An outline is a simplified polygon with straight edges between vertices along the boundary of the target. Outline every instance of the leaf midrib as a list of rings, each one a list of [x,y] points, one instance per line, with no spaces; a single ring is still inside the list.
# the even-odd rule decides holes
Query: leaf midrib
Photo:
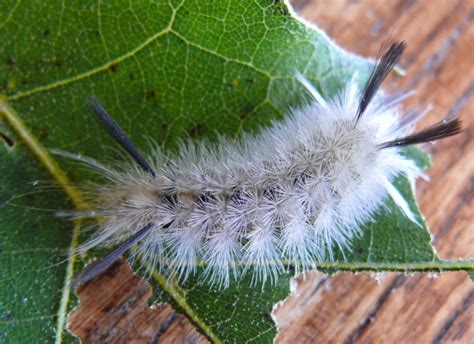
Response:
[[[0,100],[0,112],[16,133],[57,182],[61,185],[77,209],[85,210],[90,209],[90,207],[79,192],[75,189],[67,176],[47,151],[29,131],[18,116],[16,112],[11,108],[7,102]],[[61,295],[61,299],[57,315],[58,317],[56,332],[55,343],[61,343],[62,335],[67,314],[67,308],[71,288],[73,273],[73,269],[75,258],[75,251],[79,243],[80,225],[80,220],[75,222],[71,243],[69,247],[68,258],[68,262],[64,284]],[[196,326],[198,326],[203,333],[215,342],[222,342],[219,338],[203,320],[198,317],[186,300],[181,289],[174,284],[170,283],[161,275],[154,271],[153,276],[156,281],[169,297],[179,305]]]
[[[184,2],[181,2],[177,7],[173,9],[170,21],[164,29],[149,38],[135,48],[122,55],[114,60],[105,63],[100,66],[72,77],[34,88],[28,91],[20,92],[7,97],[0,94],[0,112],[16,134],[17,134],[45,168],[64,190],[76,208],[82,210],[91,209],[79,191],[75,189],[67,176],[52,157],[27,128],[14,109],[6,101],[13,101],[69,84],[91,76],[107,69],[111,66],[132,57],[137,53],[171,30],[177,12]],[[58,318],[55,333],[55,343],[61,343],[66,320],[68,303],[71,289],[76,250],[79,243],[79,237],[81,225],[81,221],[75,221],[74,230],[69,248],[67,268],[58,311],[56,315]],[[154,271],[153,277],[169,297],[177,303],[191,320],[214,342],[222,342],[219,338],[193,310],[187,303],[182,291],[175,285],[167,282],[165,278]]]
[[[77,209],[88,209],[87,203],[79,192],[73,187],[71,182],[67,176],[48,152],[28,130],[13,108],[11,108],[7,102],[0,100],[0,112],[15,132],[32,152],[40,162],[63,189]],[[62,335],[66,319],[67,307],[69,300],[75,257],[75,251],[78,245],[80,230],[80,220],[74,222],[74,227],[70,247],[69,245],[66,273],[63,287],[61,291],[61,297],[58,312],[57,327],[55,333],[55,343],[61,343]]]

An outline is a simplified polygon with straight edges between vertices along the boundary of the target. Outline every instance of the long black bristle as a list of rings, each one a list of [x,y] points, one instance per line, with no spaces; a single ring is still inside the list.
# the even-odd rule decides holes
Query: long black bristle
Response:
[[[375,66],[371,73],[368,81],[364,88],[359,104],[356,119],[356,123],[365,111],[370,102],[382,83],[389,73],[398,62],[406,46],[404,42],[396,42],[389,45],[385,44],[382,46]]]
[[[453,118],[448,120],[446,119],[439,122],[419,132],[409,135],[405,137],[394,140],[380,144],[378,148],[382,149],[387,148],[429,142],[441,139],[452,136],[458,134],[462,131],[462,121],[458,118]]]
[[[155,172],[141,154],[136,147],[131,141],[123,130],[113,118],[107,113],[98,100],[94,99],[90,99],[88,104],[90,108],[101,122],[114,139],[118,142],[143,169],[148,173],[154,177],[157,176]]]
[[[149,223],[127,240],[118,246],[111,252],[106,256],[97,262],[92,264],[80,273],[75,279],[73,283],[73,287],[78,287],[86,283],[94,278],[109,268],[112,264],[116,262],[118,258],[124,254],[128,249],[142,239],[148,232],[148,231],[154,227],[154,223]]]

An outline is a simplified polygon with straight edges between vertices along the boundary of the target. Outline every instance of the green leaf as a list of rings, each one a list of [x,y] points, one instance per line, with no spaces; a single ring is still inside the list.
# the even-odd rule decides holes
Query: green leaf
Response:
[[[324,34],[299,22],[291,16],[286,5],[271,1],[164,1],[148,2],[120,0],[98,4],[86,4],[80,1],[60,4],[53,1],[31,2],[4,1],[0,6],[0,107],[2,140],[0,148],[0,341],[8,343],[29,342],[33,336],[39,342],[67,342],[75,340],[63,329],[68,313],[76,302],[71,286],[71,276],[81,268],[69,253],[77,246],[81,223],[73,223],[54,217],[53,210],[87,207],[78,189],[70,185],[90,180],[93,176],[69,161],[56,161],[48,152],[49,147],[87,155],[99,160],[117,158],[110,147],[116,148],[115,144],[90,116],[84,105],[87,98],[93,95],[99,99],[140,148],[146,149],[148,136],[173,152],[178,140],[189,135],[195,139],[215,139],[217,133],[232,136],[262,128],[283,117],[288,107],[300,104],[304,97],[301,86],[293,79],[295,69],[299,70],[314,83],[325,97],[330,97],[356,73],[362,82],[367,76],[371,65],[367,61],[343,51],[328,40]],[[156,300],[171,302],[194,322],[200,331],[214,341],[240,341],[271,342],[276,332],[270,313],[274,304],[289,293],[289,275],[282,276],[276,286],[249,288],[249,276],[244,276],[227,290],[219,292],[191,280],[182,286],[168,284],[163,277],[154,273]],[[446,262],[438,259],[430,243],[431,238],[417,207],[411,187],[407,180],[400,178],[398,186],[423,224],[422,228],[408,221],[389,200],[374,222],[364,227],[364,236],[354,243],[354,250],[334,262],[323,262],[320,267],[327,271],[421,271],[474,270],[472,261]],[[428,157],[417,149],[406,153],[426,166]],[[57,188],[39,187],[34,185],[38,179],[43,186],[56,182]]]

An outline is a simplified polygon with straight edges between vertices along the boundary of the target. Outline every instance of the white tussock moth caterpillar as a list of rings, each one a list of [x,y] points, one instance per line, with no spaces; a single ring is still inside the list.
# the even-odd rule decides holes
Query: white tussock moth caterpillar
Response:
[[[325,100],[309,82],[297,73],[295,75],[311,96],[311,100],[304,106],[291,110],[286,119],[264,130],[258,135],[244,135],[236,142],[222,138],[214,145],[206,146],[203,142],[182,144],[178,155],[169,157],[157,149],[147,158],[143,157],[118,124],[111,118],[97,101],[90,102],[90,107],[108,131],[131,156],[135,162],[111,168],[89,158],[62,152],[56,153],[80,160],[99,170],[110,182],[95,189],[93,214],[105,218],[92,238],[82,246],[83,250],[98,246],[116,246],[109,255],[84,270],[75,282],[83,284],[105,270],[128,249],[150,266],[184,280],[197,270],[198,262],[204,266],[202,279],[226,288],[232,279],[252,268],[254,282],[274,281],[287,265],[293,266],[296,273],[315,267],[318,261],[333,260],[332,247],[349,250],[354,238],[361,235],[360,225],[368,222],[387,197],[391,197],[410,220],[416,221],[403,197],[391,183],[400,173],[412,180],[420,174],[419,168],[401,153],[399,147],[436,140],[457,134],[461,131],[461,121],[455,117],[448,118],[426,129],[412,133],[413,126],[423,113],[414,111],[403,113],[399,105],[407,94],[375,96],[381,84],[401,57],[405,47],[404,43],[393,43],[384,47],[364,88],[360,92],[353,80],[333,99]]]

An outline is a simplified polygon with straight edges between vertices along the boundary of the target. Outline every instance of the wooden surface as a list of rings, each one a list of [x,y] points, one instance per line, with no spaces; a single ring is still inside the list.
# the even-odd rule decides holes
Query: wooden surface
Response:
[[[417,1],[396,0],[386,1],[373,0],[359,1],[334,0],[330,1],[300,1],[295,4],[302,15],[320,26],[344,48],[366,56],[376,56],[381,43],[388,38],[405,40],[409,46],[400,64],[406,71],[405,78],[393,78],[384,85],[386,89],[401,90],[406,88],[416,90],[416,95],[404,104],[408,106],[432,105],[433,110],[422,122],[420,126],[429,124],[451,112],[460,113],[467,131],[458,137],[440,142],[428,148],[434,159],[434,167],[429,170],[430,182],[417,182],[417,193],[421,208],[435,237],[434,244],[441,257],[451,259],[474,256],[474,144],[473,140],[474,102],[474,1],[437,0]],[[281,331],[277,339],[277,343],[474,343],[474,288],[466,273],[448,273],[437,276],[388,274],[379,282],[368,274],[353,275],[344,273],[333,277],[327,277],[321,274],[311,274],[299,286],[295,295],[276,311]]]
[[[306,18],[318,24],[344,48],[366,56],[376,56],[382,42],[388,38],[405,40],[409,46],[401,62],[406,74],[405,78],[391,78],[384,88],[390,90],[414,89],[417,94],[406,102],[406,106],[424,106],[431,103],[433,110],[422,122],[421,126],[429,124],[451,112],[460,113],[467,130],[460,136],[440,142],[428,148],[434,158],[434,167],[428,172],[431,182],[419,181],[417,187],[418,200],[435,237],[434,244],[441,257],[451,259],[474,256],[474,143],[472,139],[474,115],[474,0],[379,1],[332,0],[306,1],[295,1],[295,8]],[[387,274],[383,276],[343,273],[330,277],[316,272],[298,279],[298,286],[291,297],[278,308],[275,313],[280,330],[276,343],[474,343],[474,288],[466,273],[445,273],[439,276]],[[183,316],[176,314],[168,304],[150,309],[147,304],[151,292],[148,284],[135,277],[128,271],[130,279],[123,281],[123,269],[129,269],[123,263],[79,291],[81,306],[69,320],[69,328],[83,339],[85,343],[97,342],[120,343],[198,343],[206,341]],[[87,302],[98,293],[103,294],[103,302]],[[116,317],[131,309],[135,311],[124,317]],[[121,274],[120,284],[114,279],[115,273]],[[103,328],[103,333],[93,333],[93,328]],[[99,289],[101,285],[116,286],[116,288]]]
[[[120,261],[114,265],[101,275],[77,290],[81,302],[79,306],[68,318],[69,330],[81,338],[84,344],[91,343],[104,343],[111,344],[128,343],[132,344],[153,343],[207,343],[207,339],[200,334],[183,315],[177,314],[169,304],[162,304],[155,307],[149,307],[148,303],[152,295],[152,289],[148,282],[133,273],[127,263]]]

